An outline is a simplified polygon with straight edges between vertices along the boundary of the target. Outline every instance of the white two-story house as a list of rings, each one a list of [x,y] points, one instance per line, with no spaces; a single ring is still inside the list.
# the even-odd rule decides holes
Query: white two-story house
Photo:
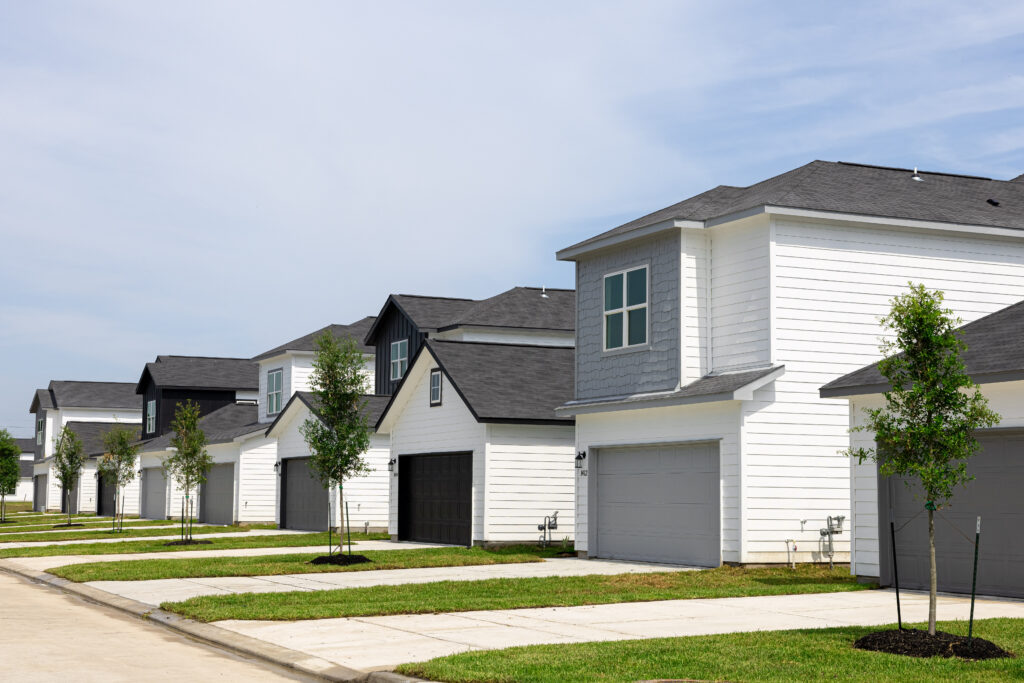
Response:
[[[97,512],[101,495],[100,488],[103,484],[96,475],[96,458],[103,453],[103,436],[115,424],[135,426],[142,422],[142,414],[134,383],[108,382],[55,381],[50,382],[47,388],[37,390],[29,407],[35,422],[35,456],[33,468],[33,498],[35,511],[66,510],[67,499],[54,472],[53,459],[55,442],[64,426],[69,426],[82,441],[87,459],[78,483],[71,491],[71,512]]]
[[[1024,298],[1024,183],[854,164],[817,161],[748,187],[721,186],[563,249],[557,258],[576,263],[577,302],[575,396],[558,413],[576,418],[577,481],[576,547],[583,555],[698,565],[825,560],[822,530],[828,516],[847,518],[834,546],[836,562],[849,558],[850,463],[840,452],[848,446],[850,418],[847,400],[819,397],[821,385],[879,359],[879,319],[910,280],[945,292],[947,303],[966,323]]]

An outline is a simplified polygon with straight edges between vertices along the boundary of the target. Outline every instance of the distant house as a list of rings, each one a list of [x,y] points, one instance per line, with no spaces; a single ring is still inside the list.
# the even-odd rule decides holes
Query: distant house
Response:
[[[34,416],[36,429],[33,466],[33,498],[35,511],[65,510],[67,502],[53,469],[53,457],[55,440],[64,426],[68,426],[83,439],[86,455],[95,456],[102,452],[102,434],[115,424],[138,425],[142,416],[134,383],[61,381],[50,381],[48,388],[36,390],[29,410]],[[99,484],[96,474],[96,458],[91,456],[87,461],[78,483],[71,492],[71,512],[97,512],[100,500]]]
[[[34,439],[28,438],[17,438],[16,441],[21,451],[19,461],[19,481],[17,485],[15,493],[11,500],[24,501],[31,501],[33,493],[33,480],[35,452],[35,444]]]
[[[974,546],[963,538],[972,538],[978,516],[982,523],[977,591],[981,594],[1024,598],[1024,508],[1019,501],[1024,486],[1024,301],[962,326],[961,337],[969,346],[962,357],[967,371],[1002,419],[997,427],[976,433],[982,449],[967,462],[968,472],[975,480],[955,489],[950,505],[941,509],[936,517],[936,552],[939,591],[969,593],[973,574]],[[898,571],[901,587],[926,590],[931,580],[926,516],[920,514],[925,502],[899,479],[880,480],[876,464],[850,462],[853,506],[850,527],[852,538],[851,573],[889,586],[893,584],[890,522],[897,530]],[[865,424],[865,409],[885,407],[883,392],[889,387],[875,363],[827,383],[820,391],[822,397],[847,399],[853,425]],[[874,447],[874,434],[858,430],[849,435],[851,447]]]
[[[588,556],[706,565],[823,560],[820,530],[829,516],[850,516],[850,468],[840,451],[847,445],[850,417],[846,401],[818,396],[821,385],[878,359],[879,318],[888,311],[890,298],[906,289],[908,280],[945,291],[947,305],[969,322],[1024,298],[1024,183],[863,165],[817,161],[747,187],[720,186],[560,250],[557,258],[575,263],[577,288],[575,396],[558,413],[576,417],[576,448],[586,464],[577,478],[576,548]],[[836,539],[837,561],[849,557],[849,528]]]
[[[181,516],[184,495],[164,471],[163,462],[169,453],[172,421],[178,404],[191,401],[199,405],[200,415],[207,418],[227,408],[232,419],[242,414],[253,426],[252,431],[260,431],[255,416],[259,384],[257,363],[249,359],[164,355],[145,365],[136,387],[137,400],[141,400],[143,417],[141,446],[139,456],[141,476],[125,490],[126,510],[151,519],[162,519]],[[203,522],[229,523],[237,518],[222,513],[225,507],[233,510],[236,490],[235,461],[231,460],[214,467],[199,495],[206,503],[193,510]],[[206,438],[236,428],[235,420],[219,420],[203,423],[210,429]]]

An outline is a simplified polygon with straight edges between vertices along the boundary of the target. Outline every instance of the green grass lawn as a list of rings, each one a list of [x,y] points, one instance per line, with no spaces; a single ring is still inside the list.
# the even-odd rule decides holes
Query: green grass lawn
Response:
[[[21,548],[0,549],[0,558],[21,557],[34,557],[68,555],[111,555],[135,553],[168,552],[184,552],[206,550],[270,547],[286,547],[327,545],[328,539],[327,531],[322,533],[243,536],[222,538],[214,537],[202,540],[211,540],[210,544],[182,546],[166,546],[167,540],[157,540],[151,541],[141,540],[124,543],[86,543],[67,546],[55,545],[40,545]],[[387,534],[374,534],[366,535],[352,533],[353,542],[362,539],[376,540],[389,538]]]
[[[93,531],[67,531],[53,530],[6,534],[0,537],[0,543],[17,542],[47,542],[71,540],[94,540],[98,539],[139,538],[154,536],[173,536],[179,533],[179,528],[141,529],[130,528],[126,526],[124,532],[113,532],[108,529],[97,529]],[[273,525],[208,526],[197,526],[192,527],[193,536],[200,535],[234,532],[246,532],[256,528],[277,528]],[[165,521],[164,524],[174,524],[174,521]]]
[[[858,627],[727,634],[723,635],[521,647],[498,650],[470,652],[397,667],[399,673],[437,681],[460,682],[529,683],[577,681],[598,681],[604,683],[659,679],[691,679],[711,681],[861,681],[907,683],[942,681],[1019,681],[1024,679],[1024,659],[976,661],[936,658],[922,659],[856,650],[851,646],[858,637],[885,627]],[[1016,654],[1024,653],[1024,619],[988,619],[975,622],[975,633]],[[967,634],[967,622],[940,622],[939,629],[952,633]]]
[[[6,501],[5,505],[6,513],[13,513],[26,512],[32,510],[32,501]]]
[[[11,514],[9,509],[8,519],[23,523],[47,523],[53,520],[57,520],[53,523],[58,523],[62,520],[66,521],[67,515],[63,513],[51,513]],[[73,520],[81,518],[93,518],[99,521],[106,520],[109,522],[111,518],[96,515],[92,513],[76,513],[71,516]],[[130,515],[126,515],[125,520],[137,519],[137,516]]]
[[[702,571],[509,579],[505,578],[476,581],[452,581],[305,592],[253,593],[197,597],[180,602],[166,603],[161,608],[202,621],[233,619],[290,620],[379,615],[431,613],[560,606],[569,606],[662,600],[732,597],[862,590],[873,587],[857,583],[847,570],[804,565],[794,570],[786,568],[746,568],[724,567]]]
[[[463,566],[531,562],[540,562],[542,556],[553,552],[531,547],[505,548],[497,551],[462,547],[440,547],[434,548],[358,552],[369,558],[371,562],[346,566],[309,563],[315,558],[326,553],[240,557],[227,557],[143,560],[103,562],[72,565],[50,569],[50,573],[78,582],[105,580],[131,581],[136,580],[238,576],[264,576],[290,574],[325,573],[451,566]]]
[[[51,529],[51,526],[66,523],[66,521],[44,520],[45,521],[28,522],[6,525],[0,525],[0,535],[16,533],[49,533],[68,532],[68,529]],[[158,525],[168,525],[169,521],[147,520],[125,520],[124,529]],[[72,522],[83,526],[74,528],[100,529],[105,528],[109,529],[113,523],[109,520],[105,521],[100,521]],[[6,538],[0,538],[0,542],[5,542]]]

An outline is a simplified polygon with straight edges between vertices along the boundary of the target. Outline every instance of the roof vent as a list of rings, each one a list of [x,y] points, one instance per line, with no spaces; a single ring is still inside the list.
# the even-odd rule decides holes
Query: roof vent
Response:
[[[546,299],[550,296],[546,294],[546,287],[542,287],[542,290],[541,297]]]
[[[918,168],[915,166],[913,170],[913,174],[911,179],[918,182],[922,182],[923,178],[918,174]]]
[[[992,206],[996,207],[1000,205],[999,201],[992,198],[990,198],[985,201]]]

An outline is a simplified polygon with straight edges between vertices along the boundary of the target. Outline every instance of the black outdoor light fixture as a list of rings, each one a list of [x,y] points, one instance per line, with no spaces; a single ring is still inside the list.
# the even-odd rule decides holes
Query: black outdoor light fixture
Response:
[[[586,476],[587,472],[585,468],[587,455],[586,451],[579,451],[575,458],[575,468],[580,471],[581,475]]]
[[[388,471],[394,473],[395,471],[396,460],[395,458],[391,458],[388,463]]]
[[[140,469],[137,470],[137,475],[141,477],[143,474],[143,470],[140,466]]]
[[[280,460],[279,460],[274,463],[273,467],[275,471],[275,472],[279,477],[281,474],[281,464]]]

